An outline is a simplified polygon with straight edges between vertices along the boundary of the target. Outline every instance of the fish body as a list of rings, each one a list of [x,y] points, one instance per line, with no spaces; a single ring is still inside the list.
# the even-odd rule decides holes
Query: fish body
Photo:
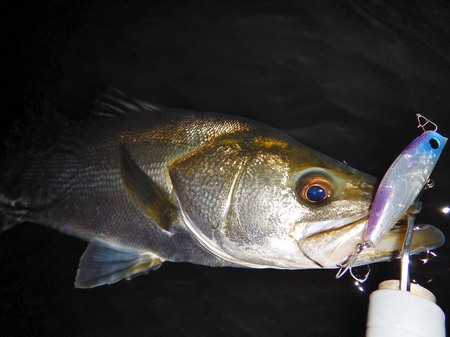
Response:
[[[31,222],[47,225],[61,232],[90,242],[81,259],[75,283],[75,287],[86,288],[107,284],[158,268],[164,261],[187,262],[209,266],[293,269],[336,267],[318,263],[319,250],[327,248],[326,239],[329,232],[341,231],[349,242],[340,241],[343,254],[356,238],[361,222],[367,217],[373,195],[374,178],[302,145],[280,131],[260,123],[233,116],[163,108],[128,98],[120,93],[115,92],[104,95],[98,103],[95,118],[70,124],[46,147],[38,151],[31,151],[4,159],[0,164],[0,220],[4,230],[18,223]],[[310,237],[325,238],[312,251],[302,248],[302,242]],[[442,234],[425,239],[425,249],[442,244]],[[390,260],[398,246],[381,256],[376,254],[367,263]]]
[[[370,215],[364,237],[364,242],[366,242],[371,246],[376,245],[397,222],[402,219],[407,211],[416,200],[426,184],[439,158],[446,143],[447,139],[435,131],[426,131],[411,142],[396,159],[389,168],[383,178],[377,190],[371,209]]]

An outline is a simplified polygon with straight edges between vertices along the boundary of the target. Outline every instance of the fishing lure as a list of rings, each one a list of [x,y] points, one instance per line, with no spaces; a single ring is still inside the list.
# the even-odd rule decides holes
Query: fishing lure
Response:
[[[375,246],[392,228],[399,220],[401,220],[410,209],[417,201],[422,190],[428,186],[429,178],[448,139],[437,133],[437,125],[421,115],[417,113],[418,128],[422,128],[423,133],[411,142],[396,159],[389,168],[383,178],[379,186],[373,202],[362,243],[357,245],[355,253],[348,258],[342,265],[336,277],[339,278],[350,268],[363,249]],[[427,125],[433,126],[434,130],[425,130]]]

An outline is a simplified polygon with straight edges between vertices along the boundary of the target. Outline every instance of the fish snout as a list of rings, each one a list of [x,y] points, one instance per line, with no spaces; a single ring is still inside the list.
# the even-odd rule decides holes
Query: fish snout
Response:
[[[367,222],[367,218],[365,218],[342,227],[329,230],[304,238],[298,242],[299,246],[306,256],[323,268],[338,268],[347,258],[355,253],[357,245],[362,243],[363,237]],[[353,266],[367,265],[373,263],[390,261],[400,257],[406,232],[405,225],[400,225],[389,231],[377,245],[363,249],[353,264]],[[416,254],[425,251],[435,249],[443,245],[445,240],[443,233],[435,227],[427,224],[428,225],[419,225],[414,228],[414,233],[411,245],[410,254]]]

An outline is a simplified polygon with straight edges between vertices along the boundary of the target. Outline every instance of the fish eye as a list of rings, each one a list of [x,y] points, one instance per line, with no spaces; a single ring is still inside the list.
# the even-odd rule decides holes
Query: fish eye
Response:
[[[312,205],[318,205],[323,204],[332,196],[334,189],[333,184],[327,178],[313,176],[309,176],[301,179],[297,187],[297,193],[300,198],[305,202]]]
[[[431,148],[436,150],[437,149],[439,148],[439,143],[437,139],[433,138],[432,137],[429,141],[429,144]]]
[[[318,185],[311,185],[306,191],[306,196],[308,200],[316,202],[320,201],[326,198],[328,194],[327,193],[327,192],[322,186]]]

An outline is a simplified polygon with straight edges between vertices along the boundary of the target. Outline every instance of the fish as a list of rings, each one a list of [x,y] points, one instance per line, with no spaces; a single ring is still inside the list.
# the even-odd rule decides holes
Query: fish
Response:
[[[0,159],[0,222],[2,231],[24,222],[40,224],[89,242],[80,260],[75,280],[75,288],[90,288],[113,283],[158,269],[165,262],[184,262],[213,267],[231,267],[289,269],[336,268],[337,262],[327,264],[321,261],[321,252],[336,248],[336,243],[328,239],[334,235],[340,236],[338,254],[343,257],[361,236],[360,229],[367,219],[374,192],[375,178],[298,142],[284,132],[261,123],[237,116],[162,107],[129,97],[117,90],[110,90],[100,95],[90,118],[66,123],[55,136],[43,141],[52,132],[44,131],[36,140],[35,145]],[[401,233],[392,232],[387,250],[384,239],[372,249],[372,256],[360,259],[361,264],[391,260],[401,248]],[[413,249],[424,250],[442,245],[443,237],[440,231],[432,226],[416,235]],[[316,240],[313,248],[307,244],[309,238]]]
[[[370,246],[376,245],[397,222],[403,218],[405,214],[417,199],[420,193],[425,187],[448,139],[434,131],[429,130],[424,132],[410,143],[395,160],[387,171],[378,187],[371,209],[369,218],[363,241]]]

